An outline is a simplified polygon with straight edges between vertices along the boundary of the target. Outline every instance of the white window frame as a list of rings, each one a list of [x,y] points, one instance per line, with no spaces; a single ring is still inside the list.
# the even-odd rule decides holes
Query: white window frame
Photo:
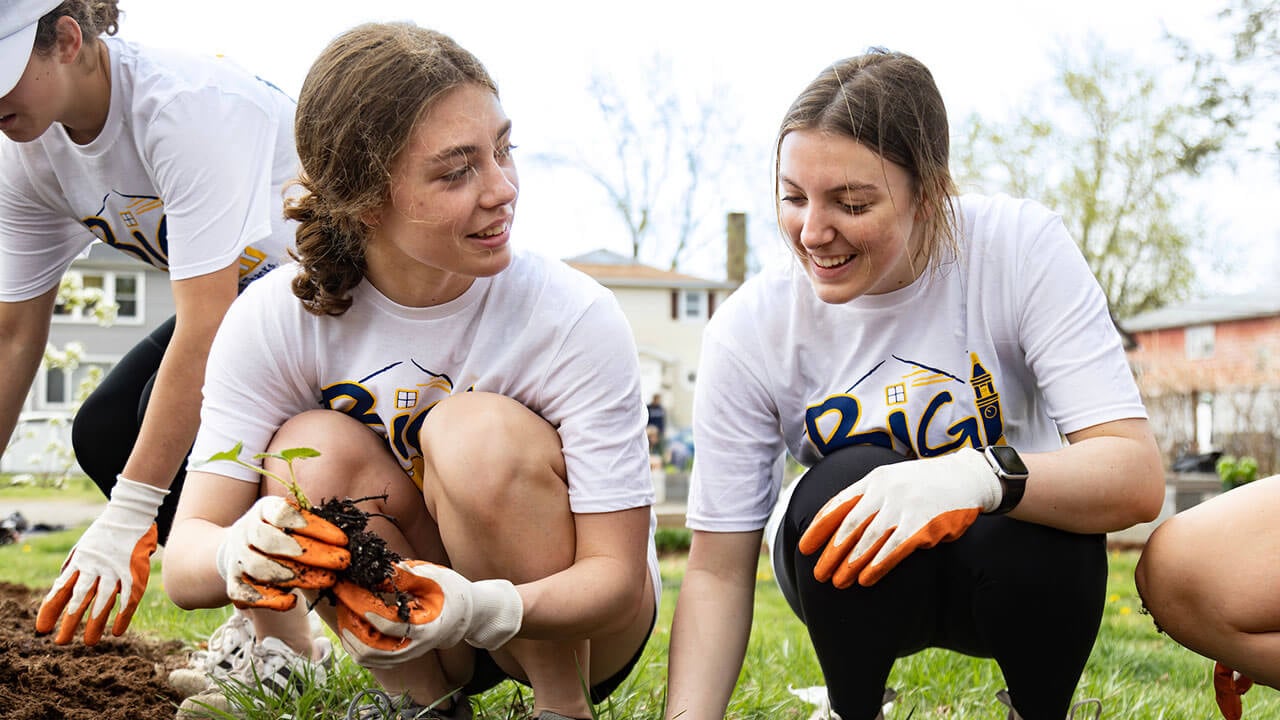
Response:
[[[75,396],[78,382],[75,374],[82,368],[90,366],[101,366],[105,374],[109,372],[120,358],[102,355],[88,355],[82,358],[76,370],[68,375],[64,369],[63,381],[66,401],[62,402],[48,402],[48,378],[51,368],[42,365],[38,373],[34,384],[31,405],[32,411],[65,411],[73,409],[76,404]]]
[[[679,291],[678,316],[681,321],[704,321],[708,318],[709,294],[707,290],[684,289]],[[696,299],[696,307],[690,312],[690,301]]]
[[[1185,355],[1188,360],[1200,360],[1212,358],[1214,354],[1216,340],[1214,324],[1205,325],[1189,326],[1184,329]]]
[[[116,303],[118,280],[122,278],[131,278],[134,282],[135,292],[133,298],[136,308],[136,315],[130,316],[118,313],[113,325],[139,326],[145,323],[145,301],[146,279],[145,273],[140,271],[120,271],[76,268],[69,271],[83,277],[101,277],[105,302]],[[86,314],[83,308],[78,307],[65,314],[53,314],[54,323],[71,324],[97,324],[96,319],[90,314]]]

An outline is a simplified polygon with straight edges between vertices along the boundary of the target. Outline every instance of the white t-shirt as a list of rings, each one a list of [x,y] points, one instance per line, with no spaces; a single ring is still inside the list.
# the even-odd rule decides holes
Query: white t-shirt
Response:
[[[282,215],[283,186],[296,176],[299,167],[292,134],[295,102],[278,89],[226,61],[143,47],[115,38],[106,38],[111,68],[111,100],[104,129],[90,144],[76,145],[58,123],[33,142],[18,144],[0,136],[0,301],[19,301],[35,297],[55,286],[69,265],[96,238],[181,280],[218,270],[240,258],[240,288],[288,259],[285,250],[293,245],[294,225]]]
[[[910,457],[928,457],[1003,441],[1029,453],[1062,447],[1062,436],[1103,422],[1147,416],[1102,292],[1059,216],[1034,201],[967,195],[958,200],[960,257],[924,274],[907,288],[833,305],[818,300],[803,269],[795,261],[773,268],[748,281],[719,308],[705,330],[694,408],[695,457],[686,522],[693,529],[729,532],[761,529],[778,501],[781,481],[777,460],[785,450],[807,467],[848,444],[878,444]]]
[[[653,505],[654,500],[645,433],[646,412],[640,396],[638,356],[630,328],[613,294],[582,273],[558,261],[528,252],[514,251],[511,265],[493,278],[478,278],[463,295],[438,307],[412,308],[393,303],[366,281],[354,288],[352,306],[340,316],[316,316],[306,311],[290,289],[297,265],[285,265],[248,287],[232,305],[217,334],[209,358],[199,432],[191,456],[197,462],[244,442],[243,459],[264,451],[278,427],[291,417],[320,406],[339,410],[359,419],[384,438],[403,469],[421,486],[421,456],[415,432],[433,405],[453,394],[472,390],[496,393],[520,402],[554,426],[561,438],[566,465],[571,509],[576,513],[602,513]],[[257,483],[260,477],[234,463],[216,462],[198,469]],[[522,439],[495,437],[493,443],[519,443]],[[656,570],[656,555],[650,539],[651,570]],[[651,530],[657,519],[651,510]]]

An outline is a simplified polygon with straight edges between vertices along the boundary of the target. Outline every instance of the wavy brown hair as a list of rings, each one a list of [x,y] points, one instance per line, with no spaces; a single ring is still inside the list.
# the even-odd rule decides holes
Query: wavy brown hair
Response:
[[[956,253],[957,221],[952,200],[957,191],[949,167],[949,125],[944,103],[929,68],[911,56],[875,47],[864,54],[838,61],[823,70],[796,98],[782,121],[775,145],[775,206],[780,209],[780,197],[776,182],[780,169],[782,139],[795,130],[810,130],[833,133],[849,137],[906,170],[911,180],[914,199],[922,210],[925,242],[921,252],[926,267],[934,263],[943,248]]]
[[[322,52],[309,71],[300,92],[295,122],[295,134],[301,170],[297,183],[305,192],[286,203],[285,216],[299,222],[293,256],[302,265],[291,287],[308,311],[317,315],[340,315],[350,308],[352,289],[362,281],[366,269],[365,246],[371,228],[362,220],[389,200],[391,167],[406,144],[416,123],[440,97],[456,87],[477,84],[497,94],[496,85],[478,59],[444,34],[408,23],[371,23],[355,27],[337,37]]]
[[[85,46],[92,47],[100,35],[114,35],[118,30],[120,13],[117,0],[66,0],[55,8],[41,17],[38,23],[33,49],[36,54],[47,56],[53,52],[57,39],[56,22],[63,16],[71,17],[79,25]]]

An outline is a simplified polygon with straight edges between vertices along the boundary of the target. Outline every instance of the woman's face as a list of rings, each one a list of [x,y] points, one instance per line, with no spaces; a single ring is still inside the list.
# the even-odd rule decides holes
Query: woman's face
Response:
[[[400,304],[422,307],[450,301],[465,291],[476,277],[493,276],[507,267],[511,258],[508,244],[518,191],[518,180],[511,153],[511,124],[493,91],[479,85],[465,85],[451,90],[435,102],[415,125],[407,145],[392,164],[390,198],[370,221],[373,228],[366,252],[368,278],[381,292]]]
[[[9,93],[0,98],[0,132],[15,142],[30,142],[40,137],[57,119],[61,95],[63,66],[55,60],[55,55],[43,55],[33,52],[30,60],[18,82]]]
[[[884,159],[859,142],[842,135],[810,130],[790,131],[782,140],[779,159],[779,203],[780,223],[805,268],[818,298],[827,303],[845,303],[863,295],[885,293],[910,285],[924,271],[920,253],[924,224],[917,221],[918,208],[909,175],[902,167]]]

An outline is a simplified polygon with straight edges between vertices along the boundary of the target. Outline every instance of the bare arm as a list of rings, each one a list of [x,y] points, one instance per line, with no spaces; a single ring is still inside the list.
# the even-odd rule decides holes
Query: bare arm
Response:
[[[752,620],[756,569],[761,549],[762,531],[738,533],[715,533],[695,531],[689,554],[687,569],[677,602],[671,635],[667,717],[683,720],[722,719],[736,684],[746,651]]]
[[[0,303],[0,366],[5,371],[0,373],[0,441],[0,448],[7,448],[26,398],[41,362],[47,345],[52,314],[57,295],[57,286],[38,297],[17,303]]]
[[[1143,419],[1129,419],[1103,423],[1068,435],[1070,446],[1050,452],[1023,455],[1030,474],[1023,499],[1009,515],[1018,519],[1079,533],[1100,533],[1118,530],[1155,519],[1163,503],[1165,481],[1159,450],[1147,421]]]
[[[654,596],[647,565],[647,539],[649,530],[650,512],[648,506],[615,512],[575,515],[576,553],[572,566],[545,578],[517,586],[525,606],[521,636],[526,638],[564,640],[574,638],[598,637],[626,629],[645,606],[645,599]]]
[[[216,562],[217,551],[226,533],[226,529],[244,514],[258,498],[260,485],[206,472],[192,471],[187,475],[167,547],[172,549],[166,554],[163,566],[163,578],[166,591],[173,602],[184,609],[220,607],[228,603],[226,584],[217,571]]]
[[[202,276],[173,282],[177,319],[174,335],[163,357],[137,442],[123,470],[123,475],[133,480],[162,488],[169,486],[190,449],[198,429],[202,387],[209,349],[222,318],[237,294],[238,266],[234,263],[225,268]]]

